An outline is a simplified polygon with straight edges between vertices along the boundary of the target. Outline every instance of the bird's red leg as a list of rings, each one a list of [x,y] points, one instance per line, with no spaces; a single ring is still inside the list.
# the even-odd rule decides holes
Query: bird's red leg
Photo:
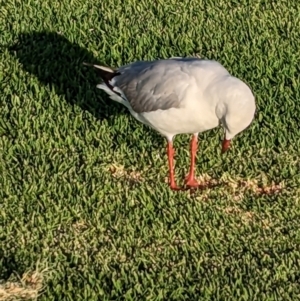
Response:
[[[180,188],[176,185],[174,173],[174,153],[175,153],[172,142],[168,141],[167,150],[168,159],[169,165],[169,170],[170,188],[173,190],[180,190]]]
[[[195,178],[195,164],[197,148],[197,141],[198,143],[197,135],[193,135],[190,144],[191,162],[189,174],[186,176],[185,181],[187,186],[192,187],[196,187],[200,186],[200,185]]]

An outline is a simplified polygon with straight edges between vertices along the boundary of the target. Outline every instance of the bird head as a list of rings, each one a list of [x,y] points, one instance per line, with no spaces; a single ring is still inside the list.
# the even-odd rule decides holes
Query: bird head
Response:
[[[241,81],[237,79],[232,77],[228,83],[231,87],[223,94],[223,101],[219,111],[222,111],[220,120],[224,128],[225,132],[224,138],[222,142],[222,153],[225,153],[229,149],[231,144],[231,140],[238,134],[245,130],[253,121],[256,109],[255,98],[250,89],[246,84]]]

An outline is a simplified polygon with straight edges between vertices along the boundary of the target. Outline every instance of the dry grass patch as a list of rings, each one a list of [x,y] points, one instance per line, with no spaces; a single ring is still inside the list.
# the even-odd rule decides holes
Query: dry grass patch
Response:
[[[136,183],[141,182],[144,180],[140,172],[136,171],[130,171],[126,170],[124,166],[122,165],[113,164],[108,167],[108,171],[111,173],[114,178],[120,178],[128,180],[133,183]]]
[[[0,284],[0,301],[26,300],[36,300],[41,293],[42,292],[44,283],[46,270],[42,271],[25,272],[16,282],[9,278],[6,282]]]
[[[255,213],[250,211],[244,211],[239,208],[238,208],[234,206],[228,206],[230,207],[226,207],[223,211],[227,214],[235,214],[241,216],[241,219],[246,222],[252,221],[255,215]]]
[[[249,190],[258,195],[265,194],[271,195],[279,193],[283,190],[285,186],[283,181],[277,184],[272,181],[270,183],[265,179],[259,181],[258,179],[254,179],[232,178],[224,176],[218,180],[213,178],[206,174],[202,174],[204,175],[199,176],[197,180],[205,186],[210,187],[218,187],[216,186],[226,187],[230,188],[231,192],[236,193],[243,193]]]

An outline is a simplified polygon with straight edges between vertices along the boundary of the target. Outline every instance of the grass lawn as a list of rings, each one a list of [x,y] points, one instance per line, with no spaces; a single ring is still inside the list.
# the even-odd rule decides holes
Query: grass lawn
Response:
[[[300,300],[300,174],[300,79],[300,6],[296,0],[287,1],[235,0],[149,1],[144,0],[104,1],[64,0],[41,1],[37,0],[0,0],[0,280],[0,300],[13,300],[13,296],[32,300],[40,292],[39,300],[201,300],[250,300]],[[167,170],[166,141],[152,130],[134,120],[125,108],[109,100],[107,96],[96,88],[97,79],[92,71],[81,62],[101,62],[115,67],[135,60],[194,55],[214,59],[223,64],[230,72],[250,85],[256,97],[258,109],[254,123],[233,141],[233,148],[225,155],[221,155],[222,129],[216,129],[200,135],[197,162],[197,174],[201,180],[213,183],[216,187],[195,192],[172,192],[166,183]],[[176,174],[179,184],[189,168],[189,135],[176,137]]]

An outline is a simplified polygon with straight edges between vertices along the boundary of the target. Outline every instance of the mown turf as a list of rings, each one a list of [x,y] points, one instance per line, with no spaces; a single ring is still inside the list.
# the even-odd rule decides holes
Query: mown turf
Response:
[[[300,300],[300,234],[299,230],[300,210],[299,198],[300,102],[299,64],[300,58],[300,7],[297,1],[201,1],[152,1],[140,0],[111,1],[57,0],[49,1],[27,0],[1,0],[0,5],[0,249],[0,279],[11,280],[15,272],[21,275],[27,271],[34,271],[38,262],[49,270],[43,284],[45,288],[40,300],[284,300]],[[217,184],[215,188],[194,193],[170,191],[166,184],[167,168],[164,140],[156,133],[135,121],[122,106],[113,103],[95,87],[97,80],[92,71],[82,65],[82,61],[103,63],[115,66],[137,60],[194,55],[218,60],[233,74],[249,84],[257,98],[258,111],[252,126],[234,140],[232,149],[224,157],[220,154],[222,130],[218,129],[201,134],[196,172],[201,179]],[[188,146],[189,136],[176,137],[176,176],[180,181],[188,169],[189,159]]]

